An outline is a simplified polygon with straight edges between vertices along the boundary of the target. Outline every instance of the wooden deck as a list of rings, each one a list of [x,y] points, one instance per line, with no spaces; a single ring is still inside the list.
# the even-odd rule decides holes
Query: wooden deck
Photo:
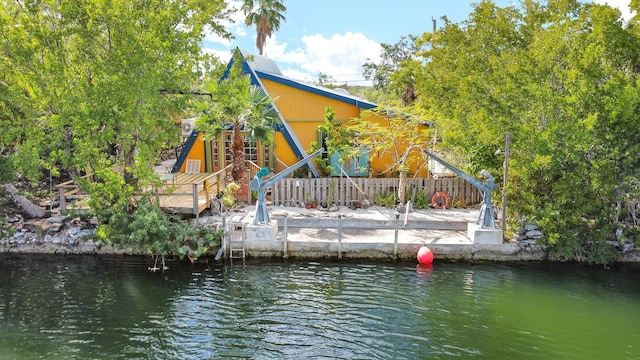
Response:
[[[156,193],[159,206],[167,212],[179,214],[191,214],[198,217],[201,212],[210,207],[213,203],[218,201],[217,198],[227,185],[227,168],[213,173],[159,173],[162,183],[158,188],[153,189]],[[88,199],[88,194],[81,193],[79,185],[71,180],[55,186],[59,191],[60,210],[88,208],[82,200]],[[83,176],[92,182],[91,175]]]
[[[191,214],[198,217],[201,212],[210,207],[212,203],[217,197],[226,185],[226,177],[224,173],[220,171],[215,173],[185,173],[165,174],[162,186],[158,188],[158,199],[160,207],[168,212],[180,214]]]

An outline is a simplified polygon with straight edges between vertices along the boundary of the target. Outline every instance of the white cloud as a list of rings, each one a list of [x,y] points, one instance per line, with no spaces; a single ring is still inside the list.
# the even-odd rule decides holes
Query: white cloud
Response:
[[[348,32],[341,34],[334,34],[329,37],[319,34],[305,35],[306,31],[302,31],[301,38],[289,38],[284,42],[279,42],[275,34],[268,38],[265,45],[265,55],[276,62],[286,76],[300,80],[313,82],[319,73],[326,74],[338,83],[347,82],[354,85],[371,85],[364,81],[362,66],[367,61],[379,62],[381,48],[379,43],[368,38],[364,34]],[[205,33],[205,38],[203,42],[203,52],[217,56],[223,63],[230,59],[230,51],[237,46],[242,47],[249,51],[258,53],[254,47],[246,48],[247,44],[253,44],[255,40],[255,31],[244,24],[244,15],[240,10],[242,2],[233,0],[228,2],[228,6],[235,11],[230,20],[222,24],[226,29],[234,35],[235,39],[225,39],[209,31]]]
[[[622,15],[623,21],[628,22],[635,13],[632,14],[629,8],[630,2],[629,0],[595,0],[595,3],[602,4],[607,4],[612,7],[619,9]]]
[[[374,61],[378,61],[381,49],[380,44],[368,38],[363,33],[354,33],[348,32],[344,34],[335,34],[328,38],[318,34],[307,36],[303,36],[302,40],[306,47],[305,51],[308,57],[309,62],[302,64],[302,68],[311,72],[317,73],[321,72],[331,76],[336,80],[340,81],[354,79],[362,79],[362,65],[369,59]]]
[[[303,36],[301,46],[290,49],[287,42],[278,43],[275,35],[267,41],[265,48],[265,55],[276,62],[286,76],[306,81],[312,81],[321,73],[329,76],[338,82],[348,82],[359,85],[367,85],[362,74],[362,65],[368,61],[378,62],[380,57],[380,44],[368,38],[363,34],[348,32],[344,34],[334,34],[329,39],[319,34]]]

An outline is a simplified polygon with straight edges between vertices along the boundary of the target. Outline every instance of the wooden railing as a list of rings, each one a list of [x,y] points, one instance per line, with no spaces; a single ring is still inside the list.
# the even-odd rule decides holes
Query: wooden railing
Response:
[[[60,210],[62,211],[66,210],[67,206],[67,202],[70,200],[81,200],[86,198],[90,195],[83,193],[81,193],[79,185],[74,180],[70,180],[54,186],[58,189],[59,196]],[[93,181],[93,175],[89,174],[81,177],[80,179],[88,179],[89,181]]]
[[[230,165],[214,173],[207,174],[203,173],[194,174],[176,173],[174,178],[165,180],[163,184],[157,188],[157,192],[158,202],[162,208],[174,211],[178,213],[185,213],[192,214],[199,218],[199,213],[211,205],[225,188],[227,184],[228,173],[232,167]]]

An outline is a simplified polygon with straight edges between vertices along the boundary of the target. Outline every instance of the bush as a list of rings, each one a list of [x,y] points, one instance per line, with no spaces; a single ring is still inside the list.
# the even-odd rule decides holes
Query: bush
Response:
[[[128,206],[117,205],[111,208],[111,212],[104,223],[99,226],[96,233],[99,239],[106,243],[121,247],[130,247],[135,250],[151,255],[176,255],[182,257],[187,256],[193,261],[210,250],[221,246],[222,230],[217,230],[213,232],[206,228],[193,228],[184,221],[176,217],[171,217],[164,213],[156,203],[150,200],[150,196],[144,196],[132,209]]]

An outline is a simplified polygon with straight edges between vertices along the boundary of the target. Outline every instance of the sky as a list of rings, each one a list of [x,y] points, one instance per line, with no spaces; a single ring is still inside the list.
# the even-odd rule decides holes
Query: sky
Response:
[[[370,85],[362,76],[362,65],[369,61],[378,62],[380,58],[381,44],[395,44],[404,36],[411,34],[416,35],[432,31],[434,18],[438,27],[442,26],[442,16],[457,24],[467,19],[475,1],[461,0],[330,0],[317,1],[301,0],[283,0],[287,10],[285,14],[286,19],[267,41],[264,55],[276,62],[284,75],[302,81],[314,82],[320,73],[327,75],[339,84],[360,85]],[[257,54],[255,43],[255,27],[247,27],[244,23],[244,15],[238,11],[232,20],[224,25],[235,37],[231,41],[208,33],[202,45],[204,51],[216,55],[226,64],[236,46]],[[631,17],[628,8],[629,0],[594,0],[620,9],[625,20]],[[493,0],[500,7],[519,4],[517,0]],[[230,0],[230,6],[240,7],[240,1]]]

